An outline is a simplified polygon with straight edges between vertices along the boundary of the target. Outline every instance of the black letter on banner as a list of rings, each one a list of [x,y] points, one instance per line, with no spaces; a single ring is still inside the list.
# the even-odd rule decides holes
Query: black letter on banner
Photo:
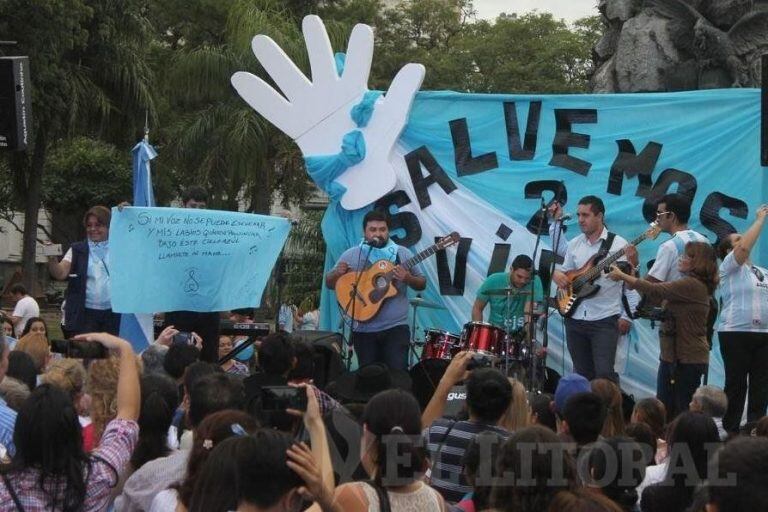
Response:
[[[382,211],[390,215],[390,233],[401,228],[405,230],[405,237],[399,237],[393,234],[391,237],[394,242],[405,247],[410,247],[416,244],[422,238],[422,230],[417,216],[411,212],[406,212],[390,213],[391,206],[402,207],[412,202],[405,191],[397,190],[386,195],[378,200],[374,204],[374,209]]]
[[[590,143],[590,135],[571,132],[572,124],[597,123],[597,109],[555,109],[556,131],[553,143],[553,156],[549,163],[554,166],[561,167],[575,172],[582,175],[586,175],[591,167],[591,163],[569,155],[568,147],[588,148]]]
[[[495,243],[494,248],[489,266],[487,271],[487,275],[490,275],[494,273],[501,272],[506,270],[507,262],[510,253],[511,245],[504,243]]]
[[[527,122],[524,143],[521,147],[520,133],[515,102],[504,102],[504,110],[509,152],[509,156],[511,160],[531,160],[534,158],[536,149],[541,107],[542,101],[531,101],[529,105]]]
[[[697,187],[697,180],[689,173],[672,168],[665,170],[660,174],[653,187],[646,197],[643,206],[643,215],[647,222],[653,222],[656,218],[656,207],[659,200],[666,194],[670,192],[670,187],[677,182],[677,188],[676,193],[683,195],[692,203],[696,193]]]
[[[454,269],[455,273],[452,280],[445,250],[441,250],[436,253],[436,259],[440,290],[441,295],[448,296],[452,296],[463,295],[465,286],[466,274],[467,256],[472,242],[472,238],[467,238],[461,237],[457,248],[457,252]],[[436,237],[434,242],[439,242],[442,238]]]
[[[553,192],[555,199],[556,197],[563,206],[567,201],[567,190],[563,182],[555,180],[541,180],[529,182],[525,187],[525,199],[537,199],[542,198],[542,193],[545,191]],[[536,234],[540,224],[543,213],[538,209],[528,222],[526,227],[531,233]],[[542,234],[548,233],[549,223],[545,218],[542,227]]]
[[[731,224],[720,217],[720,209],[727,208],[732,216],[744,219],[747,218],[748,210],[748,205],[743,201],[739,199],[731,197],[719,192],[713,192],[707,196],[700,212],[700,220],[703,226],[716,235],[718,241],[728,235],[737,231]]]
[[[663,145],[650,141],[638,156],[631,141],[627,139],[616,140],[619,150],[618,154],[610,170],[607,192],[614,195],[621,195],[624,175],[630,178],[638,176],[638,185],[635,195],[641,197],[646,197],[652,187],[652,174],[661,152]]]
[[[428,187],[436,182],[443,190],[448,195],[457,188],[450,178],[435,159],[426,146],[422,146],[404,156],[419,204],[422,210],[431,204],[431,199],[429,195]],[[429,174],[424,178],[421,168],[422,164]]]
[[[469,133],[466,118],[451,120],[449,123],[454,148],[455,158],[455,162],[458,176],[470,175],[497,168],[498,164],[496,153],[492,152],[481,155],[477,157],[472,157],[472,152]]]

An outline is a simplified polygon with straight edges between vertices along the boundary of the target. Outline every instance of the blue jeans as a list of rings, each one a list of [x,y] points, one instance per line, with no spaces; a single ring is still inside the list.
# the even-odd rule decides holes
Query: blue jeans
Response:
[[[665,405],[667,412],[667,417],[670,421],[680,413],[689,409],[689,404],[696,389],[701,385],[703,377],[708,369],[708,364],[679,363],[675,364],[661,360],[657,376],[657,398]]]
[[[602,319],[596,320],[581,320],[570,318],[565,318],[565,325],[567,345],[574,367],[574,372],[580,374],[590,381],[596,378],[606,378],[618,383],[620,379],[614,368],[618,336],[618,322],[619,314]]]
[[[376,362],[384,363],[391,369],[407,370],[407,357],[409,348],[410,334],[409,325],[399,325],[382,331],[372,332],[353,332],[352,337],[353,346],[357,355],[359,367]]]

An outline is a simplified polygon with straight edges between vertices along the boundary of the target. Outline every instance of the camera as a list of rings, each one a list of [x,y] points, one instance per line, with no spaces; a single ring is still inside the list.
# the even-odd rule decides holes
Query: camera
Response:
[[[180,331],[173,336],[172,341],[172,345],[194,345],[194,340],[191,333],[189,332]]]
[[[51,352],[62,354],[67,358],[84,359],[103,359],[109,357],[109,350],[98,342],[93,342],[81,340],[67,339],[55,339],[51,341]]]
[[[262,408],[266,411],[283,411],[286,409],[294,409],[304,411],[307,409],[307,393],[306,388],[289,386],[262,386]]]

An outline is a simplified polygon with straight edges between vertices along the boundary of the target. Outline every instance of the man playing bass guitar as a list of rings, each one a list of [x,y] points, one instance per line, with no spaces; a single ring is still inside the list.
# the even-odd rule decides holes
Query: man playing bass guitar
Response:
[[[406,248],[395,244],[389,237],[389,219],[385,212],[374,210],[367,212],[363,220],[364,239],[360,244],[345,251],[333,269],[325,275],[325,283],[328,288],[335,288],[338,280],[347,273],[361,271],[382,260],[396,264],[393,270],[393,284],[398,292],[384,301],[375,316],[365,321],[352,320],[351,339],[360,366],[376,362],[383,362],[393,369],[407,370],[407,358],[410,336],[410,331],[407,320],[408,312],[407,287],[420,291],[426,288],[426,279],[416,267],[406,270],[400,263],[410,259],[413,254]],[[339,304],[352,304],[342,297]],[[348,319],[355,312],[345,311],[345,315]]]
[[[596,378],[608,378],[618,383],[618,375],[614,370],[616,351],[619,333],[618,322],[622,309],[622,288],[620,284],[612,281],[602,271],[593,284],[599,286],[597,293],[580,301],[565,319],[567,346],[574,365],[574,371],[582,375],[589,380]],[[604,223],[605,208],[601,199],[595,196],[585,196],[579,201],[577,211],[578,223],[582,234],[568,242],[564,263],[553,273],[553,279],[561,290],[570,288],[572,284],[566,272],[580,269],[600,252],[600,259],[627,246],[627,240],[608,231]],[[623,256],[618,261],[627,261]]]

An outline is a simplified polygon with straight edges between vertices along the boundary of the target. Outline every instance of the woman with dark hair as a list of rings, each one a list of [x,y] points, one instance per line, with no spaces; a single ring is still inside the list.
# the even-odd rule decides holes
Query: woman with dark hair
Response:
[[[117,482],[118,476],[127,464],[138,438],[138,426],[136,422],[140,406],[140,388],[133,350],[127,341],[105,333],[92,333],[79,336],[82,341],[97,342],[118,353],[120,360],[120,377],[118,383],[117,418],[108,425],[99,445],[90,456],[84,452],[77,412],[69,394],[55,386],[44,384],[35,389],[19,411],[14,430],[14,441],[16,452],[10,463],[0,466],[0,503],[18,510],[59,510],[67,512],[105,509],[109,503],[111,490]]]
[[[168,431],[180,401],[176,384],[170,377],[156,374],[150,374],[141,378],[141,408],[138,420],[139,428],[139,439],[130,461],[133,472],[151,460],[168,455],[170,451],[168,444]]]
[[[120,322],[120,315],[112,312],[110,284],[109,251],[108,241],[111,216],[110,210],[103,206],[94,206],[88,210],[84,216],[83,221],[87,236],[86,240],[73,243],[61,261],[56,261],[56,256],[48,256],[48,265],[51,276],[58,280],[69,280],[65,294],[64,323],[67,333],[74,334],[86,332],[103,331],[113,334],[118,334]]]
[[[44,336],[48,339],[48,331],[47,324],[43,318],[39,317],[33,317],[28,320],[23,329],[22,333],[22,337],[30,333],[42,334]]]
[[[630,438],[621,436],[616,436],[597,441],[589,450],[588,467],[589,471],[587,475],[582,475],[587,484],[594,488],[617,504],[626,512],[631,512],[635,510],[638,499],[636,488],[643,480],[645,475],[645,458],[642,448]]]
[[[371,510],[385,510],[387,501],[392,512],[418,510],[422,512],[441,512],[447,509],[441,494],[421,481],[421,476],[426,468],[426,454],[421,442],[421,411],[417,401],[410,393],[396,389],[379,392],[367,404],[362,415],[363,433],[361,444],[361,458],[363,466],[371,478],[371,482],[354,482],[342,485],[336,489],[335,499],[343,510],[353,512],[367,512]],[[393,455],[396,459],[390,460]]]
[[[748,394],[747,422],[753,422],[765,415],[768,404],[768,309],[768,268],[756,266],[750,259],[750,254],[763,228],[768,211],[768,205],[762,205],[757,211],[755,221],[743,235],[737,233],[731,234],[722,239],[718,246],[718,255],[723,260],[719,268],[721,283],[720,289],[721,307],[718,334],[725,372],[725,383],[724,390],[728,399],[728,408],[723,420],[723,426],[727,432],[738,432],[745,402]]]
[[[466,450],[462,461],[467,482],[472,486],[473,491],[455,505],[460,512],[472,512],[486,510],[489,506],[492,482],[497,464],[498,449],[506,440],[493,431],[486,431],[479,434],[472,440]]]
[[[502,476],[491,492],[491,504],[496,510],[506,512],[538,512],[546,509],[556,494],[563,490],[572,490],[579,486],[574,462],[567,448],[556,434],[547,428],[540,426],[532,426],[514,433],[501,448],[497,468],[498,474]]]
[[[714,454],[720,446],[720,437],[716,426],[712,418],[700,412],[685,412],[676,418],[671,425],[668,440],[670,456],[665,465],[665,474],[661,482],[648,485],[648,477],[638,489],[641,494],[641,511],[646,512],[680,511],[685,509],[692,503],[694,491],[700,482],[707,478],[708,463],[710,455]]]
[[[610,279],[624,281],[630,289],[636,289],[653,301],[664,301],[665,316],[660,331],[661,352],[657,380],[657,396],[665,405],[670,415],[687,410],[692,397],[708,370],[710,348],[707,335],[708,316],[710,309],[710,299],[719,281],[713,248],[707,242],[690,242],[685,245],[684,251],[678,262],[678,269],[685,277],[674,281],[653,283],[624,273],[616,266],[611,267]]]
[[[34,390],[37,385],[37,369],[33,358],[25,352],[17,350],[12,350],[9,354],[8,358],[9,362],[6,376],[14,378],[26,384],[30,391]]]
[[[253,434],[258,430],[258,422],[245,412],[234,410],[223,410],[207,416],[197,427],[187,465],[185,479],[177,485],[158,494],[153,500],[149,512],[160,512],[177,510],[179,503],[186,509],[190,508],[191,500],[196,488],[200,474],[213,449],[227,439],[236,435]]]
[[[667,422],[667,417],[666,408],[662,402],[654,397],[649,397],[637,401],[632,411],[630,423],[642,423],[648,426],[651,430],[656,439],[656,446],[653,458],[655,464],[660,464],[667,456],[666,434]]]

